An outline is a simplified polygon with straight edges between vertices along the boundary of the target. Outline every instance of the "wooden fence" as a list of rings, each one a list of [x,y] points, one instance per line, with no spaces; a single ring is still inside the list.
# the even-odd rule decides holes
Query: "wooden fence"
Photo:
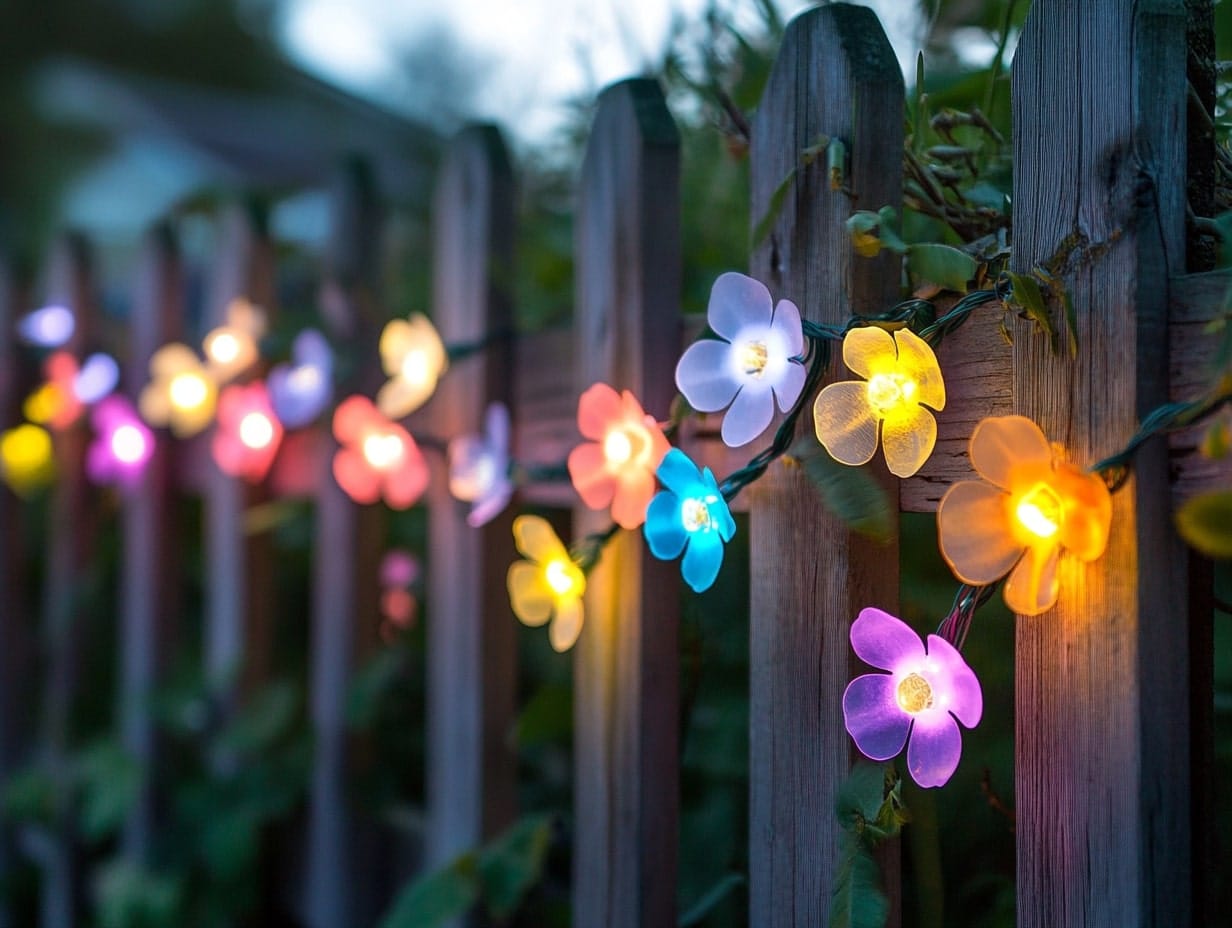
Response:
[[[1142,413],[1191,389],[1206,349],[1200,331],[1228,274],[1185,275],[1186,21],[1182,0],[1035,0],[1014,61],[1014,268],[1058,267],[1077,307],[1078,356],[1058,357],[1015,318],[1012,348],[980,317],[947,339],[939,352],[950,393],[933,459],[910,480],[879,476],[906,512],[933,512],[947,485],[969,473],[965,442],[981,417],[1022,411],[1086,465],[1125,444]],[[1066,575],[1057,608],[1017,623],[1016,785],[1019,925],[1206,925],[1211,862],[1191,823],[1203,816],[1211,718],[1190,708],[1209,700],[1210,575],[1172,533],[1170,504],[1230,476],[1193,455],[1193,434],[1144,448],[1129,486],[1118,495],[1107,555]],[[744,499],[751,533],[749,913],[753,926],[824,925],[839,849],[832,801],[854,757],[839,705],[855,666],[847,632],[860,607],[898,605],[897,543],[880,547],[846,530],[799,472],[777,466]],[[678,134],[657,83],[640,79],[613,85],[600,96],[577,195],[575,327],[505,340],[451,372],[427,420],[437,435],[476,431],[488,400],[511,405],[517,461],[558,466],[576,442],[576,396],[598,379],[635,392],[654,416],[668,415],[676,359],[701,326],[682,314]],[[580,928],[661,928],[675,923],[678,813],[678,600],[677,567],[651,559],[638,533],[620,533],[589,580],[585,629],[575,652],[573,923]],[[751,259],[751,273],[818,323],[884,310],[900,299],[898,256],[856,257],[843,223],[853,210],[901,206],[904,87],[896,59],[870,10],[836,3],[806,11],[790,25],[752,128],[752,215],[760,218],[792,169],[797,179]],[[469,529],[437,466],[430,495],[427,812],[423,860],[433,866],[493,835],[515,817],[515,758],[509,744],[519,666],[503,574],[513,558],[509,513],[482,530]],[[144,769],[143,790],[124,835],[127,853],[145,860],[158,807],[159,754],[148,702],[175,626],[177,558],[167,502],[174,493],[202,493],[207,514],[205,660],[223,707],[234,704],[269,653],[269,547],[243,529],[244,510],[260,497],[213,469],[200,449],[160,443],[159,458],[124,506],[119,716],[125,746]],[[358,872],[371,849],[349,809],[344,693],[364,635],[374,624],[375,563],[383,532],[380,512],[351,504],[324,471],[315,485],[317,564],[312,595],[310,705],[316,738],[299,915],[315,928],[368,924],[374,907]],[[435,205],[435,319],[447,342],[466,342],[510,328],[515,229],[513,170],[498,131],[485,126],[461,133],[446,156]],[[62,765],[88,607],[78,590],[97,499],[82,480],[83,432],[57,437],[60,474],[51,508],[42,627],[46,688],[41,746]],[[377,192],[354,170],[341,174],[324,283],[334,298],[333,334],[374,351],[379,301]],[[134,293],[125,389],[135,396],[153,348],[182,332],[185,273],[170,223],[152,232]],[[238,294],[275,308],[273,247],[247,210],[225,216],[208,305],[216,313]],[[69,928],[82,908],[77,848],[64,805],[47,834],[21,837],[43,868],[43,926]],[[12,772],[23,737],[24,616],[8,609],[0,635],[0,772]],[[46,294],[70,305],[86,333],[96,301],[85,243],[70,239],[51,264]],[[21,602],[18,507],[0,493],[0,603]],[[0,410],[14,411],[18,387],[9,328],[22,295],[0,290]],[[722,475],[745,463],[704,428],[686,427],[684,449]],[[849,155],[841,189],[832,189],[823,163],[803,165],[800,153],[822,135],[843,140]],[[543,481],[520,489],[522,503],[574,508],[569,487]],[[896,899],[896,850],[882,855],[887,888]],[[573,510],[576,536],[600,525],[593,512]],[[373,391],[375,362],[345,389]]]

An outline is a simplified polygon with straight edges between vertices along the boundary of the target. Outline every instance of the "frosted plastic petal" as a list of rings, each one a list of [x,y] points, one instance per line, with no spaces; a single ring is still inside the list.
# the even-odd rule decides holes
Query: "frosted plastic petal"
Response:
[[[929,458],[935,445],[937,432],[936,420],[931,412],[923,406],[915,405],[885,418],[882,424],[882,443],[888,469],[898,477],[905,478],[914,475]]]
[[[517,549],[526,557],[542,565],[555,558],[567,558],[568,554],[552,527],[545,519],[537,516],[523,515],[514,520],[512,529]]]
[[[851,330],[844,336],[842,347],[844,364],[854,373],[866,379],[879,372],[888,372],[894,369],[897,359],[897,350],[895,340],[890,333],[877,326],[863,326]]]
[[[914,781],[920,786],[925,788],[942,786],[950,779],[960,760],[962,747],[960,730],[956,721],[948,712],[928,712],[916,715],[907,752],[907,768]]]
[[[934,351],[925,340],[906,328],[894,331],[893,336],[897,347],[899,371],[916,382],[916,391],[913,400],[939,411],[944,408],[946,400],[944,380]]]
[[[681,519],[679,498],[669,492],[661,492],[653,498],[647,510],[643,531],[649,548],[654,556],[662,560],[670,560],[680,555],[685,546],[688,536]]]
[[[201,362],[193,350],[180,343],[172,343],[164,346],[154,353],[150,361],[150,371],[152,380],[168,379],[178,373],[189,370],[197,370],[201,368]]]
[[[732,349],[729,343],[713,339],[702,339],[689,346],[680,359],[676,368],[675,379],[677,387],[692,407],[703,412],[712,412],[720,410],[730,404],[740,387],[740,382],[732,376],[729,361],[729,355]]]
[[[791,362],[786,365],[778,381],[773,388],[781,412],[786,413],[791,409],[799,398],[804,386],[807,372],[803,365],[799,363]]]
[[[1083,561],[1092,561],[1101,556],[1106,547],[1112,516],[1112,500],[1106,485],[1098,475],[1083,472],[1065,463],[1058,465],[1053,484],[1063,500],[1064,516],[1060,534],[1060,543],[1068,551]]]
[[[736,272],[728,272],[719,276],[712,286],[707,313],[708,323],[714,332],[729,341],[733,341],[742,328],[752,323],[769,328],[773,311],[773,301],[766,286],[755,279]]]
[[[1010,609],[1016,613],[1024,615],[1038,615],[1048,610],[1056,603],[1059,593],[1059,585],[1057,577],[1057,568],[1059,549],[1057,545],[1030,547],[1011,573],[1004,589],[1004,598]]]
[[[656,475],[662,484],[678,496],[683,497],[703,495],[707,487],[702,482],[701,475],[696,466],[683,451],[672,448],[664,457],[656,471]]]
[[[599,510],[607,508],[612,502],[617,486],[617,480],[605,469],[605,459],[601,446],[594,442],[586,442],[572,449],[567,459],[567,465],[572,483],[579,496],[588,508]]]
[[[621,418],[622,407],[620,394],[610,386],[604,383],[596,383],[583,392],[579,399],[577,419],[579,430],[584,437],[596,441],[602,441],[611,423]]]
[[[978,423],[970,441],[970,456],[973,467],[985,479],[1004,489],[1011,489],[1012,472],[1015,467],[1030,464],[1047,466],[1051,463],[1052,453],[1049,443],[1037,425],[1025,416],[989,417]]]
[[[770,390],[755,391],[747,387],[738,393],[724,416],[720,432],[723,441],[730,447],[739,447],[749,443],[762,434],[770,424],[774,415],[774,399]]]
[[[341,448],[335,454],[332,465],[334,477],[341,489],[354,501],[361,504],[375,503],[380,497],[380,483],[363,457],[356,451],[350,448]]]
[[[990,484],[974,481],[962,481],[951,486],[940,503],[937,515],[940,552],[957,578],[971,585],[985,585],[996,581],[1007,573],[1023,553],[1023,546],[1016,541],[1007,523],[1005,504],[1007,495]]]
[[[411,414],[430,398],[435,389],[436,383],[435,377],[415,384],[401,376],[395,376],[387,381],[378,391],[376,405],[383,415],[394,420],[403,418]]]
[[[900,753],[906,741],[910,727],[910,717],[898,707],[895,697],[894,678],[887,674],[871,674],[857,677],[848,684],[843,696],[843,709],[846,728],[861,752],[873,760],[886,760]]]
[[[396,375],[399,371],[404,357],[409,347],[413,344],[414,332],[408,320],[396,319],[388,322],[382,331],[379,341],[379,351],[385,373],[389,376]]]
[[[789,357],[797,357],[804,354],[804,340],[800,313],[796,304],[788,300],[780,300],[775,308],[771,328],[782,334]]]
[[[564,603],[559,604],[557,613],[549,629],[549,640],[554,650],[562,653],[570,649],[577,640],[582,630],[584,613],[583,602],[579,597]]]
[[[475,501],[473,506],[467,517],[467,522],[470,526],[478,528],[490,521],[507,507],[513,493],[513,485],[506,480],[502,480],[497,483],[488,494]]]
[[[613,520],[626,529],[634,529],[640,526],[645,519],[649,504],[655,493],[655,482],[651,471],[640,469],[621,477],[612,504],[611,513]]]
[[[943,638],[930,634],[927,639],[928,665],[937,666],[939,670],[929,674],[938,708],[953,713],[963,725],[971,729],[978,724],[982,715],[982,691],[977,677],[958,651]]]
[[[400,510],[408,508],[420,499],[428,487],[429,475],[427,465],[411,439],[407,436],[407,453],[402,464],[386,476],[384,487],[384,497],[387,504],[392,508]]]
[[[852,647],[856,655],[871,666],[884,670],[894,670],[905,660],[919,660],[925,657],[925,647],[918,634],[898,618],[876,607],[865,607],[853,623],[849,634]]]
[[[821,391],[814,404],[814,424],[818,439],[834,459],[849,465],[860,465],[869,461],[875,453],[878,439],[878,420],[867,398],[867,389],[864,382],[847,381],[829,385]]]
[[[689,538],[681,566],[682,577],[695,592],[701,592],[709,588],[717,577],[723,558],[723,544],[717,533],[698,533]]]
[[[375,416],[375,409],[366,397],[355,395],[346,398],[338,406],[335,411],[332,425],[334,436],[339,443],[348,444],[358,440],[364,428]]]
[[[522,623],[532,627],[540,626],[548,621],[555,606],[555,601],[551,591],[544,581],[541,568],[527,561],[516,561],[510,567],[507,574],[507,586],[513,611]]]
[[[171,410],[170,398],[165,383],[153,382],[146,385],[141,391],[138,402],[138,406],[141,416],[147,423],[157,426],[165,426],[169,422]]]

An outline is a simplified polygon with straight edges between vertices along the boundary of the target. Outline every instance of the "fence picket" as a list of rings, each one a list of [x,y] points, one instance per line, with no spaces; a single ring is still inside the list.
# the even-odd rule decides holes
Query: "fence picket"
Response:
[[[842,838],[833,811],[836,788],[846,778],[853,749],[843,725],[841,698],[855,662],[848,641],[848,629],[861,608],[873,604],[894,614],[898,600],[897,542],[881,546],[855,535],[821,506],[817,492],[797,469],[774,468],[752,491],[750,510],[751,643],[750,648],[750,924],[757,926],[813,926],[825,923]],[[850,314],[882,311],[899,300],[899,256],[886,253],[872,260],[855,256],[844,224],[851,210],[898,206],[901,196],[903,85],[898,64],[874,13],[866,8],[834,3],[804,13],[789,25],[754,122],[751,152],[753,221],[764,215],[779,184],[798,167],[794,183],[766,239],[754,252],[751,271],[779,298],[793,299],[807,320],[844,323]],[[825,158],[804,168],[800,154],[822,136],[843,141],[850,157],[841,191],[830,188]],[[887,884],[894,896],[895,859],[887,853]],[[835,349],[829,379],[846,379]],[[803,416],[801,432],[811,429],[811,415]]]

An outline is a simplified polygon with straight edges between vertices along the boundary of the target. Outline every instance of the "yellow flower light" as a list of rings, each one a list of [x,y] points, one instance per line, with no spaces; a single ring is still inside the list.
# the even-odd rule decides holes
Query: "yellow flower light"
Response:
[[[421,406],[430,398],[440,377],[448,367],[447,351],[435,328],[425,315],[413,312],[408,320],[392,320],[382,331],[379,347],[383,367],[389,379],[377,394],[377,407],[384,415],[395,420],[405,417]]]
[[[935,444],[937,428],[931,409],[940,411],[945,405],[945,386],[936,357],[928,343],[905,327],[891,333],[873,325],[850,330],[843,340],[843,359],[848,368],[866,380],[834,383],[823,389],[814,403],[814,421],[817,437],[833,458],[848,465],[862,465],[873,458],[880,438],[889,470],[900,478],[914,475],[929,457]]]
[[[550,525],[542,518],[535,516],[518,516],[512,528],[517,548],[525,557],[510,566],[507,577],[507,585],[514,614],[527,626],[538,627],[552,619],[548,638],[557,652],[567,651],[576,642],[583,624],[583,595],[586,583],[584,575]]]
[[[50,434],[43,428],[25,422],[16,428],[0,433],[0,470],[6,483],[17,493],[26,495],[50,483],[54,477],[54,467],[53,446]]]
[[[240,375],[258,360],[258,341],[265,333],[266,321],[264,312],[244,298],[237,298],[228,305],[225,323],[209,332],[203,342],[203,349],[211,377],[217,384],[223,384]]]
[[[1022,416],[992,417],[979,423],[969,443],[972,466],[985,481],[963,481],[950,486],[938,509],[939,541],[942,555],[960,581],[983,586],[1009,574],[1004,593],[1007,604],[1018,614],[1037,615],[1052,607],[1058,598],[1057,564],[1064,551],[1085,562],[1100,558],[1106,546],[1111,518],[1111,497],[1102,479],[1065,461],[1034,422]]]
[[[151,381],[142,391],[139,398],[139,409],[146,422],[155,426],[169,426],[176,436],[182,438],[191,437],[206,428],[213,418],[217,402],[217,384],[193,351],[185,345],[174,343],[160,348],[152,357],[150,363]]]

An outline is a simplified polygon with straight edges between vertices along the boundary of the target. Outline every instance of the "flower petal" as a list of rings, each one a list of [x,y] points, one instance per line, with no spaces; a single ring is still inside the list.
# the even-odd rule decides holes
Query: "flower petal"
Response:
[[[1023,546],[1016,541],[1007,523],[1005,506],[1006,494],[990,484],[976,481],[961,481],[951,486],[942,499],[937,512],[939,543],[941,554],[957,578],[968,584],[981,585],[992,583],[1007,573],[1022,555]]]
[[[574,645],[582,630],[584,614],[583,602],[579,597],[560,604],[557,613],[549,629],[549,640],[554,650],[562,653],[568,650]]]
[[[894,331],[893,336],[897,347],[899,371],[915,381],[917,391],[913,399],[938,411],[944,408],[946,399],[944,380],[934,351],[926,341],[908,329],[904,328]]]
[[[886,760],[900,753],[906,741],[910,727],[910,717],[896,704],[894,678],[886,674],[870,674],[857,677],[848,684],[843,696],[843,710],[846,728],[861,752],[873,760]]]
[[[704,495],[706,488],[698,468],[686,454],[678,449],[673,448],[666,454],[656,470],[656,475],[661,483],[674,494],[681,497]]]
[[[670,560],[680,555],[688,539],[688,535],[681,518],[679,497],[669,492],[661,492],[652,499],[648,507],[643,532],[652,554],[662,560]]]
[[[844,364],[854,373],[866,379],[879,372],[889,372],[894,369],[897,358],[897,348],[894,338],[890,333],[875,325],[853,328],[844,336],[842,348]]]
[[[774,305],[769,291],[760,281],[737,272],[727,272],[717,278],[712,287],[707,312],[707,319],[711,329],[717,334],[729,341],[733,340],[743,327],[752,324],[770,327]]]
[[[798,357],[803,355],[805,346],[800,313],[795,303],[789,300],[780,300],[775,308],[771,328],[782,335],[789,356]]]
[[[371,401],[361,395],[352,395],[343,400],[335,410],[332,426],[335,437],[339,443],[346,444],[355,442],[361,435],[365,426],[377,415]]]
[[[592,385],[579,397],[577,420],[580,433],[586,438],[601,442],[612,423],[621,419],[622,415],[621,396],[615,389],[605,383],[600,382]]]
[[[951,713],[968,728],[973,728],[978,724],[982,715],[982,690],[975,674],[957,649],[943,638],[930,634],[927,639],[928,664],[938,666],[939,670],[930,672],[929,677],[937,703],[937,707]]]
[[[716,579],[722,563],[724,550],[722,541],[717,533],[699,533],[694,534],[688,541],[681,567],[682,577],[695,592],[701,592],[709,588]]]
[[[550,524],[540,516],[523,515],[515,519],[512,528],[516,547],[524,556],[537,563],[544,564],[555,558],[568,558],[568,553]]]
[[[1092,561],[1101,556],[1106,547],[1112,515],[1112,500],[1106,485],[1098,475],[1084,472],[1066,463],[1060,463],[1053,477],[1053,485],[1063,500],[1064,517],[1059,538],[1062,546],[1082,561]]]
[[[701,339],[689,346],[681,357],[676,367],[675,380],[677,387],[694,409],[704,412],[713,412],[723,409],[733,400],[741,385],[731,374],[728,358],[732,349],[729,343],[713,339]]]
[[[500,402],[493,402],[486,408],[484,429],[487,443],[497,454],[503,458],[507,457],[510,444],[511,428],[510,412],[505,404]]]
[[[436,377],[414,382],[399,375],[391,378],[379,389],[376,400],[376,404],[381,413],[392,420],[404,418],[424,404],[432,396],[436,386]]]
[[[936,787],[944,785],[950,778],[957,767],[961,754],[961,733],[955,720],[948,712],[927,712],[916,715],[907,754],[907,768],[915,782],[922,787]]]
[[[814,424],[818,439],[834,459],[848,465],[860,465],[869,461],[876,451],[878,436],[878,419],[868,401],[866,384],[858,381],[846,381],[829,385],[821,391],[814,404]]]
[[[621,477],[611,504],[612,519],[625,529],[635,529],[644,522],[649,504],[655,493],[655,481],[651,472],[644,469],[638,469]]]
[[[340,488],[354,501],[361,504],[369,504],[377,502],[380,497],[380,482],[360,453],[351,448],[343,447],[336,451],[332,464],[333,475]]]
[[[586,442],[572,449],[567,459],[567,465],[572,483],[579,496],[587,507],[596,510],[604,509],[611,505],[617,486],[617,480],[607,471],[602,447],[594,442]]]
[[[1004,598],[1011,610],[1021,615],[1038,615],[1048,610],[1056,603],[1059,593],[1059,585],[1057,577],[1058,544],[1028,547],[1024,556],[1010,574],[1004,589]]]
[[[752,441],[762,434],[770,424],[774,414],[774,400],[771,390],[754,390],[747,386],[738,393],[724,417],[721,428],[721,439],[730,447],[739,447]]]
[[[1004,489],[1011,489],[1011,475],[1014,468],[1026,464],[1050,466],[1052,455],[1051,447],[1043,433],[1033,421],[1023,416],[1014,415],[1002,417],[988,417],[979,422],[970,440],[970,459],[975,470],[985,479]]]
[[[543,573],[539,566],[528,561],[521,560],[513,563],[507,572],[507,586],[513,611],[522,623],[534,627],[540,626],[548,621],[555,606],[555,600],[552,592],[543,579]]]
[[[922,660],[925,655],[924,645],[917,633],[898,618],[876,607],[866,607],[861,611],[852,625],[849,635],[853,650],[863,661],[876,668],[893,671],[905,660]]]
[[[786,413],[793,407],[799,398],[805,384],[807,372],[803,364],[792,361],[788,363],[783,370],[778,382],[773,385],[773,390],[781,412]]]
[[[467,517],[467,521],[470,526],[477,528],[483,526],[506,508],[513,494],[513,485],[507,480],[500,480],[488,493],[475,501]]]
[[[882,443],[888,469],[898,477],[906,478],[915,474],[929,458],[936,443],[937,429],[935,417],[928,409],[920,405],[912,405],[900,410],[896,410],[882,421]]]
[[[410,508],[423,494],[429,485],[429,473],[427,465],[414,440],[405,434],[405,456],[402,464],[386,476],[384,484],[384,499],[390,507],[399,510]]]

